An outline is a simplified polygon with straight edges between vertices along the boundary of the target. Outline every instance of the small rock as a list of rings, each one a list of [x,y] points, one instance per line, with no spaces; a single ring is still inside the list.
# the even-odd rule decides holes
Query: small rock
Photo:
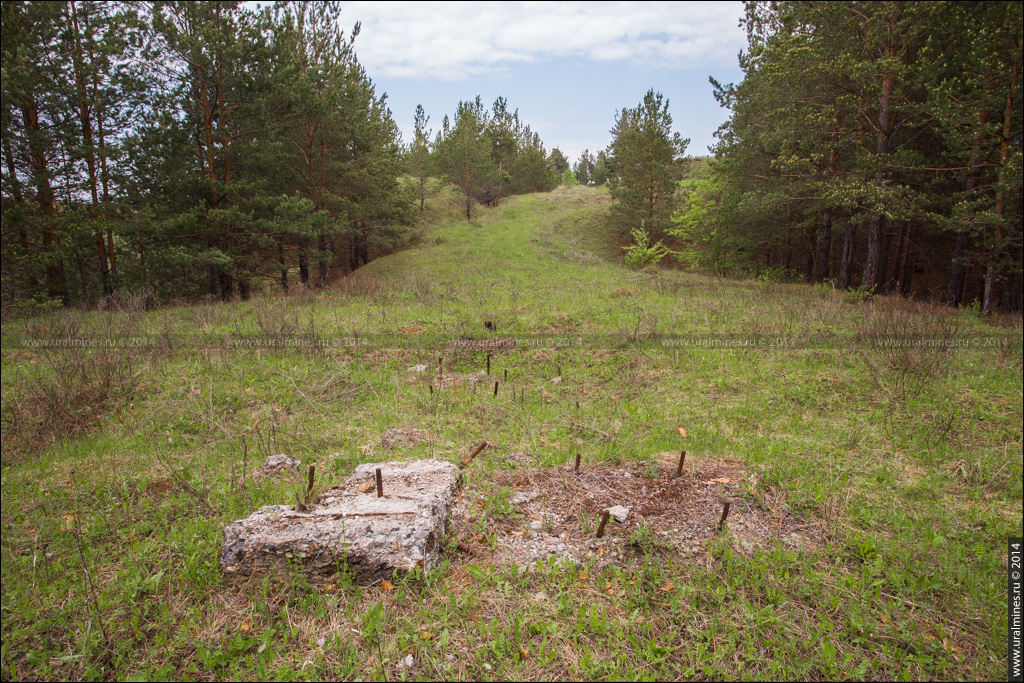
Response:
[[[529,524],[530,529],[535,531],[539,531],[543,527],[543,523],[540,521],[534,521]]]
[[[411,668],[414,663],[414,659],[412,654],[408,654],[405,658],[403,662],[405,668]]]
[[[553,384],[559,384],[563,381],[561,376],[557,376],[551,380]]]
[[[632,508],[621,506],[608,507],[607,510],[617,523],[621,523],[625,522]]]
[[[301,465],[301,461],[291,456],[284,454],[278,454],[267,457],[264,461],[262,466],[263,470],[266,474],[279,474],[291,471],[297,471]]]
[[[424,373],[428,370],[428,366],[425,364],[418,364],[408,368],[408,372],[411,372],[420,374]]]
[[[533,491],[527,492],[518,492],[509,498],[509,504],[515,506],[529,502],[540,496],[539,492]]]

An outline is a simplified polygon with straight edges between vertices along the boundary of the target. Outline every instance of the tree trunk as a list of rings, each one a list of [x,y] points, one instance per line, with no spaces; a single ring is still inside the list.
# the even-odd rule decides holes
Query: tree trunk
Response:
[[[957,232],[949,280],[946,295],[946,304],[954,308],[961,305],[967,269],[965,254],[970,242],[970,234],[966,231],[962,230]]]
[[[887,279],[889,252],[891,251],[892,233],[894,232],[891,229],[883,231],[882,249],[881,249],[878,268],[877,289],[884,292],[887,291]]]
[[[1024,274],[1021,273],[1020,265],[1014,255],[1008,256],[1008,275],[1003,282],[1003,290],[1000,299],[999,310],[1005,313],[1021,313],[1024,288]]]
[[[876,160],[875,185],[880,194],[886,183],[886,176],[884,159],[889,154],[891,138],[894,126],[894,118],[892,108],[892,100],[895,83],[895,72],[889,71],[884,74],[879,101],[878,122],[876,144]],[[882,247],[884,219],[880,207],[874,207],[871,212],[869,222],[868,249],[862,279],[862,288],[871,291],[878,287],[880,275],[884,276],[884,271],[879,270],[882,263]],[[889,31],[885,51],[885,58],[891,58],[895,52],[896,28],[899,12],[894,10],[889,17]]]
[[[902,272],[899,282],[899,292],[902,297],[907,298],[910,293],[911,282],[916,262],[916,254],[909,250],[909,233],[907,251],[904,260]]]
[[[898,289],[900,276],[902,269],[902,265],[905,255],[906,242],[909,231],[909,222],[907,222],[902,229],[898,230],[896,250],[893,260],[893,266],[889,277],[885,285],[884,291],[889,292]]]
[[[227,302],[232,299],[234,294],[233,289],[233,278],[229,273],[221,269],[219,272],[219,277],[221,289],[221,300]]]
[[[43,135],[39,120],[38,105],[30,87],[25,93],[21,112],[29,143],[32,173],[36,186],[36,200],[43,218],[43,254],[46,264],[46,274],[48,295],[52,298],[60,298],[66,307],[70,302],[66,282],[63,261],[56,252],[59,246],[59,240],[52,217],[54,213],[54,196],[50,180],[50,175],[43,143]]]
[[[283,245],[283,241],[279,240],[278,243],[278,257],[280,269],[281,286],[284,293],[287,294],[289,290],[288,275],[288,271],[285,260]]]
[[[826,208],[822,214],[822,220],[817,247],[817,253],[815,259],[815,267],[812,279],[812,282],[821,282],[828,276],[829,268],[829,258],[831,249],[832,233],[832,208]]]
[[[329,265],[324,253],[328,250],[328,239],[326,235],[321,235],[318,239],[318,283],[321,287],[327,283],[329,269]]]
[[[20,207],[25,203],[22,187],[19,179],[9,138],[5,137],[3,141],[3,151],[13,197],[16,205]],[[21,251],[21,258],[24,259],[27,279],[30,289],[35,290],[38,284],[35,273],[30,261],[30,245],[24,216],[18,218],[18,238]]]
[[[299,245],[298,258],[300,281],[303,286],[309,286],[309,274],[307,250],[304,242]]]
[[[986,269],[983,286],[982,307],[982,312],[987,314],[995,310],[995,303],[994,299],[996,291],[996,284],[1003,279],[1004,266],[1003,263],[1003,254],[1001,249],[997,247],[991,254]]]
[[[1006,201],[1006,194],[1004,190],[999,190],[996,200],[996,215],[1000,221],[995,225],[995,246],[990,256],[985,278],[982,308],[983,313],[989,313],[993,307],[992,298],[995,292],[995,281],[1002,271],[1003,251],[1003,218]],[[1011,140],[1014,109],[1014,95],[1017,88],[1018,75],[1021,68],[1020,46],[1022,41],[1018,35],[1017,45],[1018,53],[1004,107],[1004,124],[1001,137],[1000,169],[999,173],[1001,184],[1004,188],[1007,179],[1010,141]]]
[[[837,285],[841,289],[848,289],[851,283],[856,230],[856,226],[848,220],[847,224],[842,257]]]

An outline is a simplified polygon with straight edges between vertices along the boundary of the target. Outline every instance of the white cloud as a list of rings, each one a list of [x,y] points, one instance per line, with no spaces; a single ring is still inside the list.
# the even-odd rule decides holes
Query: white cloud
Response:
[[[737,23],[744,10],[740,2],[561,3],[541,2],[469,3],[419,2],[345,2],[341,20],[348,26],[360,20],[363,28],[354,45],[360,61],[374,76],[461,80],[477,75],[494,74],[513,64],[574,57],[602,60],[625,60],[670,68],[687,68],[734,64],[737,47],[745,45],[745,35]]]

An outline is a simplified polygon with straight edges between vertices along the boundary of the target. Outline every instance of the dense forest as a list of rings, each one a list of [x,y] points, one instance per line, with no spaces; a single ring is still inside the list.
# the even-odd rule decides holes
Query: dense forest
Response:
[[[247,298],[253,290],[321,285],[394,248],[408,237],[427,198],[442,184],[452,185],[469,220],[478,205],[495,206],[507,195],[551,190],[560,184],[607,185],[614,203],[609,217],[632,243],[625,263],[643,268],[671,255],[695,271],[819,283],[871,294],[888,293],[992,310],[1022,310],[1021,4],[1017,3],[749,2],[743,20],[749,45],[740,55],[742,83],[710,83],[729,115],[710,160],[685,158],[687,142],[673,131],[667,101],[652,89],[637,106],[616,112],[608,148],[569,161],[558,148],[549,150],[502,96],[488,108],[478,97],[463,102],[432,131],[424,108],[416,108],[414,138],[404,143],[393,115],[353,52],[360,25],[345,33],[337,3],[278,3],[274,9],[252,10],[237,2],[3,2],[2,298],[5,305],[97,305],[120,291],[144,292],[154,301]]]
[[[495,203],[504,194],[552,189],[567,165],[557,149],[549,155],[539,138],[500,97],[490,112],[479,101],[463,102],[432,139],[423,110],[416,111],[416,138],[405,146],[391,112],[352,50],[360,25],[345,33],[338,3],[278,3],[274,9],[252,10],[237,2],[71,2],[3,2],[2,7],[2,148],[2,294],[4,305],[98,305],[123,291],[142,292],[153,302],[246,298],[252,291],[322,283],[351,271],[406,239],[427,192],[428,175],[449,179],[465,197],[467,216],[476,202]]]
[[[754,271],[813,282],[829,279],[839,288],[859,288],[867,294],[885,292],[992,310],[1020,311],[1022,302],[1022,104],[1021,100],[1022,10],[1021,3],[785,2],[748,4],[744,20],[750,46],[739,56],[745,79],[739,84],[712,83],[719,100],[732,114],[719,131],[715,157],[687,187],[670,233],[682,242],[681,254],[689,266],[719,272]]]

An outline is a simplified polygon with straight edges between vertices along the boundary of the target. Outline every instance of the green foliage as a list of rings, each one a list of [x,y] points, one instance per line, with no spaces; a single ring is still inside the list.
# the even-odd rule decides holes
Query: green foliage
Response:
[[[728,241],[728,232],[745,240],[752,260],[787,268],[806,263],[806,276],[814,283],[832,275],[842,290],[854,285],[909,296],[916,272],[939,274],[915,288],[922,293],[945,289],[945,302],[959,306],[965,288],[969,261],[981,264],[983,309],[989,312],[1000,299],[1003,309],[1020,310],[1020,295],[1014,291],[1021,267],[1020,132],[1022,11],[1011,3],[929,4],[886,2],[864,5],[837,3],[749,3],[743,21],[748,33],[748,50],[741,55],[744,81],[734,85],[712,82],[718,102],[732,110],[730,120],[718,130],[717,167],[741,212],[723,206],[717,239]],[[911,245],[929,244],[927,256]]]
[[[632,269],[637,270],[655,265],[670,252],[660,241],[653,245],[650,244],[650,234],[641,226],[632,230],[633,244],[622,249],[626,250],[625,262],[626,266]]]
[[[623,110],[617,117],[610,149],[613,156],[614,176],[610,178],[610,192],[615,201],[614,210],[622,225],[631,231],[638,227],[658,235],[663,234],[670,225],[669,219],[675,208],[676,202],[675,194],[680,162],[688,142],[672,131],[672,120],[668,110],[668,101],[651,89],[636,108]]]
[[[7,3],[3,8],[3,85],[4,302],[41,296],[89,305],[111,301],[117,289],[148,291],[152,302],[208,296],[243,299],[270,281],[287,291],[294,269],[302,285],[327,282],[333,271],[347,273],[407,237],[412,220],[411,195],[397,184],[403,170],[398,127],[350,48],[359,25],[347,37],[340,27],[340,4],[278,6],[272,11],[219,2],[167,2],[145,7],[129,3],[72,2],[51,4]]]
[[[596,161],[588,148],[581,153],[581,156],[573,168],[574,173],[580,185],[587,185],[591,184],[594,174]]]
[[[737,249],[730,250],[729,241],[720,226],[728,217],[722,207],[726,200],[724,180],[721,174],[716,173],[711,165],[705,164],[695,179],[688,183],[683,191],[679,209],[672,217],[673,226],[667,230],[668,234],[679,239],[682,245],[675,253],[680,260],[693,270],[724,274],[735,264]]]
[[[562,175],[561,185],[567,187],[574,187],[580,184],[577,180],[576,176],[572,170],[567,168]]]

